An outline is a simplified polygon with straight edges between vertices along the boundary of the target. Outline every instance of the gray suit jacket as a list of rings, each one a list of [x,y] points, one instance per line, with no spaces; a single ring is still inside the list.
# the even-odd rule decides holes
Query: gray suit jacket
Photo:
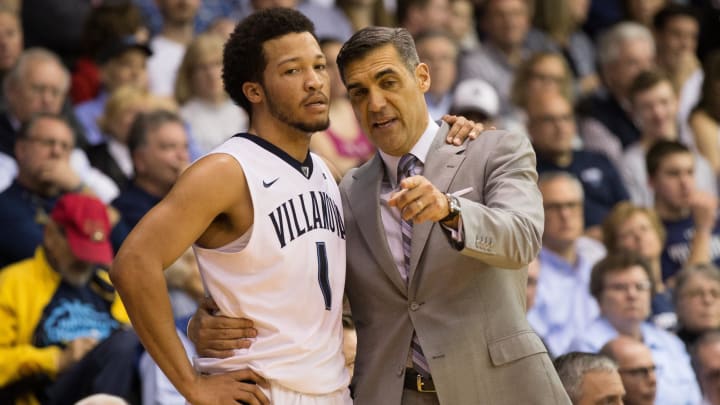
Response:
[[[437,135],[424,167],[424,175],[441,191],[451,192],[472,187],[472,191],[460,198],[465,244],[460,251],[452,247],[446,232],[436,222],[414,225],[409,286],[405,287],[390,253],[380,215],[379,194],[385,168],[379,155],[345,177],[341,184],[346,224],[348,264],[346,288],[358,334],[358,350],[352,387],[356,404],[401,404],[403,379],[412,333],[415,329],[429,363],[440,402],[448,405],[509,404],[570,404],[541,341],[526,322],[525,311],[526,266],[539,252],[544,221],[542,199],[536,185],[535,156],[527,138],[502,131],[486,131],[476,140],[460,147],[443,142],[448,127],[444,126]]]

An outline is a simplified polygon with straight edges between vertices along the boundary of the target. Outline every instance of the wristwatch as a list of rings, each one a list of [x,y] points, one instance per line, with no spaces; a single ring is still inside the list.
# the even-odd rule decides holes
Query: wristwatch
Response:
[[[446,193],[445,196],[447,200],[449,212],[447,216],[441,219],[439,222],[443,222],[451,220],[455,218],[461,214],[461,209],[460,202],[458,198],[450,194]]]

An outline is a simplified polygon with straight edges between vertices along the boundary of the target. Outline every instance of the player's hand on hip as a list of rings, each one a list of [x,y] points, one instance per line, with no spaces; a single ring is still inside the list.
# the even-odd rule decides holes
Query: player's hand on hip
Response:
[[[446,143],[456,145],[460,145],[467,139],[474,140],[486,129],[482,123],[476,123],[461,116],[450,115],[446,114],[441,118],[451,126],[446,137]]]
[[[269,388],[267,381],[251,370],[247,369],[222,374],[198,376],[197,380],[188,394],[188,401],[193,405],[238,405],[238,403],[253,405],[269,405],[270,401],[259,387]]]
[[[422,176],[412,176],[402,180],[400,184],[400,191],[394,193],[388,201],[388,205],[396,207],[400,210],[403,219],[416,223],[420,223],[426,221],[438,221],[446,217],[449,213],[449,208],[446,196],[439,190],[426,178]]]
[[[257,332],[252,321],[245,318],[234,318],[216,315],[218,309],[212,298],[204,298],[188,325],[188,337],[195,345],[197,353],[202,357],[225,358],[234,355],[234,350],[250,347],[253,338],[257,336]]]

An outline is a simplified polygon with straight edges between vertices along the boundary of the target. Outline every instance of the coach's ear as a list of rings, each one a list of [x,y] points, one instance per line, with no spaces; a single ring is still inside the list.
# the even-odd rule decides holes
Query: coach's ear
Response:
[[[261,102],[264,98],[264,94],[262,86],[256,82],[245,82],[242,86],[242,90],[245,96],[251,103],[256,104]]]

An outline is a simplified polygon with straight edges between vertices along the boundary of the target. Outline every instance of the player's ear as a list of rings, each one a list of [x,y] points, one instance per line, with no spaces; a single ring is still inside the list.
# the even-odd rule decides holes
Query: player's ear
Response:
[[[242,88],[242,90],[245,96],[250,102],[254,104],[259,103],[263,100],[264,96],[263,90],[259,83],[255,82],[244,82]]]

